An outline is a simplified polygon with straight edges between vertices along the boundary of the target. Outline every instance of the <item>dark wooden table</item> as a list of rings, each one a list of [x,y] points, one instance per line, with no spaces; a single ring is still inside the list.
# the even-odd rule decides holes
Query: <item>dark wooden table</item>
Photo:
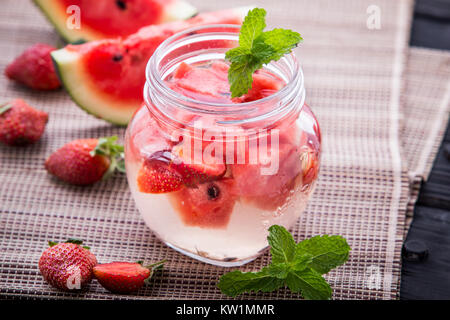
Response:
[[[414,218],[404,244],[404,253],[401,282],[400,298],[405,300],[416,299],[450,299],[450,121],[449,121],[444,139],[434,163],[432,171],[427,182],[423,183],[418,201],[414,210]],[[416,0],[414,19],[411,35],[411,45],[425,47],[450,50],[450,0]]]

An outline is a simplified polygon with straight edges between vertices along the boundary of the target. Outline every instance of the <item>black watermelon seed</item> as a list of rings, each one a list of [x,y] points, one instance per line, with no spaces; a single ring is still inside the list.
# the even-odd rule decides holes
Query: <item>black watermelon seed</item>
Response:
[[[230,262],[235,261],[239,258],[236,257],[226,257],[228,258],[224,258],[222,261],[226,262]]]
[[[125,10],[127,6],[125,1],[121,0],[116,0],[116,5],[120,8],[118,9]]]
[[[115,54],[112,59],[114,60],[112,61],[118,62],[122,60],[123,59],[123,55],[119,54]]]
[[[220,195],[220,191],[219,187],[214,184],[212,184],[207,188],[208,199],[211,200],[217,199]]]

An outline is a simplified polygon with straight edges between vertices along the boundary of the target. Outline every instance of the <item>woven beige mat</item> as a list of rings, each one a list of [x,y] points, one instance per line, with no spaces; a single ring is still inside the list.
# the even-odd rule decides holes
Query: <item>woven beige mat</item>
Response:
[[[403,126],[401,135],[404,155],[411,177],[427,178],[442,140],[449,117],[450,107],[450,52],[431,49],[413,47],[409,50],[405,84],[403,110]]]
[[[258,1],[258,5],[267,9],[270,26],[280,25],[300,31],[306,41],[297,51],[304,67],[308,101],[321,123],[324,145],[323,162],[319,182],[312,200],[294,229],[296,240],[318,234],[341,234],[347,238],[352,248],[349,263],[326,276],[334,289],[334,299],[392,299],[398,297],[401,262],[400,256],[408,191],[408,180],[400,158],[399,126],[401,82],[411,17],[412,0],[379,0],[375,9],[368,0],[272,1]],[[45,136],[38,144],[25,148],[0,147],[0,294],[3,298],[28,298],[171,299],[225,299],[216,287],[219,276],[229,270],[201,263],[177,253],[159,242],[147,228],[138,213],[129,193],[125,177],[118,174],[111,179],[87,188],[69,186],[49,177],[43,166],[44,159],[54,150],[72,139],[94,137],[116,134],[122,136],[125,131],[89,116],[75,106],[64,91],[49,93],[32,92],[10,83],[1,75],[0,80],[0,100],[23,96],[30,104],[51,113]],[[84,239],[90,246],[100,262],[143,259],[149,261],[167,258],[169,262],[162,273],[155,277],[152,284],[135,295],[110,295],[94,280],[88,291],[80,294],[64,293],[49,287],[39,274],[37,262],[48,241],[76,237]],[[58,39],[54,31],[29,1],[3,0],[0,16],[0,72],[24,48],[36,42],[58,43]],[[266,294],[244,294],[240,299],[299,299],[299,295],[285,290]],[[248,4],[248,2],[231,0],[224,4],[201,0],[191,1],[203,11]],[[372,30],[367,27],[368,9],[381,12],[381,29]],[[256,270],[269,261],[267,254],[241,269]]]

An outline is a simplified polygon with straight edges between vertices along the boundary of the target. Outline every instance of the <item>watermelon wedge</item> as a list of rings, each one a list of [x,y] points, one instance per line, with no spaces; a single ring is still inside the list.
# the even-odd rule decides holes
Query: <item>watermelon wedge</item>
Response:
[[[33,0],[37,5],[55,27],[58,32],[69,43],[87,41],[109,38],[125,37],[136,32],[142,27],[154,24],[159,24],[172,21],[186,19],[195,15],[197,11],[192,5],[183,0]],[[74,22],[73,15],[76,13],[71,6],[78,6],[80,15],[79,16],[80,28],[74,28]]]
[[[115,124],[124,125],[128,123],[136,109],[141,105],[143,98],[143,89],[145,82],[145,70],[147,62],[159,44],[172,35],[176,33],[191,27],[213,24],[241,24],[244,17],[248,13],[249,7],[242,7],[215,12],[202,13],[191,19],[150,26],[142,28],[136,33],[124,39],[99,40],[80,45],[69,45],[62,49],[51,52],[61,81],[75,102],[82,108],[93,115]]]

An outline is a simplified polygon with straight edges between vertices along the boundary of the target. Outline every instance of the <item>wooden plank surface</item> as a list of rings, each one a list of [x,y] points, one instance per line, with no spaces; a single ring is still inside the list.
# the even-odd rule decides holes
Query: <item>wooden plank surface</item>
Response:
[[[449,125],[431,173],[427,182],[423,184],[418,202],[414,211],[414,218],[405,242],[405,246],[412,241],[419,241],[428,249],[428,257],[421,261],[411,261],[403,260],[400,294],[400,299],[450,299],[450,180],[450,160],[446,157],[444,149],[450,146],[450,125]]]

